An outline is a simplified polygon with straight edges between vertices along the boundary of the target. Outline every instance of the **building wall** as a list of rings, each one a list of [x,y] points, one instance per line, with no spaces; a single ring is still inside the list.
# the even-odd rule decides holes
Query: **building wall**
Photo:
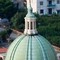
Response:
[[[24,0],[11,0],[15,5],[16,7],[18,4],[18,8],[20,8],[24,7]]]
[[[52,4],[49,5],[49,2],[50,0],[35,0],[31,0],[31,5],[33,9],[33,12],[37,13],[41,15],[50,14],[51,13],[51,8],[52,10],[52,14],[55,13],[57,13],[57,9],[60,14],[60,0],[59,0],[59,4],[58,5],[57,0],[52,0],[50,1],[52,1]],[[40,9],[41,11],[42,12],[42,10],[45,10],[43,12],[44,13],[40,13]],[[40,4],[40,2],[43,2],[43,5]],[[50,10],[50,13],[49,12]]]

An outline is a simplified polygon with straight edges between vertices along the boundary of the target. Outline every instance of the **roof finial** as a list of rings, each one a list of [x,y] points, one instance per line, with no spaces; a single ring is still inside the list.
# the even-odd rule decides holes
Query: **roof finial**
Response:
[[[29,4],[31,5],[31,0],[29,0]]]
[[[33,13],[31,4],[31,0],[27,0],[27,6],[28,12],[25,18],[25,27],[24,34],[35,35],[33,34],[38,34],[36,27],[36,18],[34,14]]]
[[[28,13],[31,13],[32,12],[31,1],[32,0],[28,0],[28,5],[29,3],[28,9]]]

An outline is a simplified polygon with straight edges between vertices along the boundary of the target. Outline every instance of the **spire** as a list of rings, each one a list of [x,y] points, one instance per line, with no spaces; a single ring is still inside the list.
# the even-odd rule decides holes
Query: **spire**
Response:
[[[36,23],[36,18],[33,13],[32,10],[31,4],[31,0],[27,0],[27,4],[29,4],[27,6],[28,12],[25,18],[25,27],[24,34],[29,34],[30,35],[37,34]]]
[[[32,0],[28,0],[28,2],[29,6],[27,7],[28,11],[28,13],[32,13],[31,1]]]
[[[32,17],[36,18],[33,13],[32,10],[31,4],[31,0],[27,0],[27,13],[26,18],[32,18]]]

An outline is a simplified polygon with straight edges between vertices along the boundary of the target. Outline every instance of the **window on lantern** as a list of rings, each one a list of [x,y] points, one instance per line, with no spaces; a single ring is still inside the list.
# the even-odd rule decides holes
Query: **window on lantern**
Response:
[[[34,21],[34,28],[35,30],[35,26],[36,26]]]
[[[32,21],[31,23],[31,30],[32,28]]]
[[[28,23],[28,30],[29,28],[29,21]]]

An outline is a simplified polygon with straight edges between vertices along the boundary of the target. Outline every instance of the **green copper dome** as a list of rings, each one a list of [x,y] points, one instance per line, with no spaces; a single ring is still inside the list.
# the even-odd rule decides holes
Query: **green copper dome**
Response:
[[[25,18],[26,18],[25,21],[25,29],[24,34],[20,36],[18,38],[17,37],[15,41],[14,39],[14,41],[10,46],[8,50],[7,55],[5,60],[57,60],[57,58],[54,50],[50,43],[43,37],[37,33],[36,28],[36,20],[34,15],[32,11],[31,4],[29,6],[31,7],[28,8],[28,12]],[[29,1],[31,0],[26,0]]]
[[[11,45],[8,50],[7,55],[5,60],[57,60],[55,52],[51,45],[45,38],[40,35],[22,35],[18,37]]]

